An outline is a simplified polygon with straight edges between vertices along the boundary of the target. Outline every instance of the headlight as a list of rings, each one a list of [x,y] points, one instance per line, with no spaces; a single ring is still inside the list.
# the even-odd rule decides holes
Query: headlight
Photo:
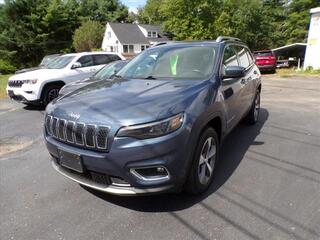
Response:
[[[32,79],[28,80],[22,80],[23,84],[36,84],[38,80],[39,79]]]
[[[139,139],[145,139],[159,137],[173,132],[177,130],[182,126],[184,119],[184,114],[180,113],[180,114],[174,116],[167,119],[155,122],[145,124],[137,125],[126,127],[121,128],[116,136],[121,137],[131,137]]]

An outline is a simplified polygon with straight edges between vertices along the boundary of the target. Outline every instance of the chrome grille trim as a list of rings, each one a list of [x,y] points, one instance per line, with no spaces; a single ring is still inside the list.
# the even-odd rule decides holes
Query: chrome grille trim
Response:
[[[108,140],[109,130],[110,132],[110,127],[108,126],[99,126],[96,132],[97,132],[95,139],[96,141],[96,145],[98,149],[107,149]],[[98,134],[104,133],[102,131],[102,129],[105,129],[106,133],[105,140],[105,144],[101,145],[103,144],[99,144],[98,138],[99,136]]]
[[[57,129],[58,129],[58,134],[60,139],[64,141],[66,140],[66,133],[65,135],[66,128],[65,130],[67,121],[64,119],[59,119],[59,125]],[[64,124],[63,125],[63,126],[60,125]]]
[[[45,123],[47,131],[51,136],[52,134],[52,116],[48,115],[46,117]]]
[[[95,140],[97,132],[97,126],[92,124],[89,124],[85,126],[84,137],[85,141],[85,145],[90,148],[94,148],[95,146]],[[93,128],[93,132],[92,134],[88,133],[88,130],[89,128]],[[89,141],[90,140],[92,143],[90,146]],[[88,137],[87,133],[88,134],[90,135]],[[89,139],[90,137],[92,139]]]
[[[52,128],[51,126],[52,130],[52,133],[54,137],[59,138],[57,132],[57,128],[59,121],[57,120],[60,120],[56,117],[53,117],[52,124]]]
[[[71,143],[75,143],[75,133],[74,135],[75,128],[75,124],[77,124],[73,121],[68,121],[66,127],[66,136],[67,142]],[[71,129],[69,132],[68,129],[71,128]],[[70,138],[70,134],[71,136],[71,141]],[[68,127],[69,126],[71,127]]]
[[[84,136],[85,124],[83,123],[77,123],[74,129],[75,141],[76,144],[82,146],[86,145],[84,143]],[[81,136],[81,141],[80,139]]]
[[[54,117],[48,114],[45,118],[45,127],[47,134],[59,140],[72,145],[80,146],[84,148],[102,150],[100,151],[107,150],[108,142],[108,137],[110,130],[110,126],[102,126],[104,125],[99,126],[95,124],[86,124],[82,122],[69,121],[65,119]]]

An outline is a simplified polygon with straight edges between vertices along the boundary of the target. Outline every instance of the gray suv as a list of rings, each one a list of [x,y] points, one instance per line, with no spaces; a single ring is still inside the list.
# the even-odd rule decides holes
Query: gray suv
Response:
[[[237,38],[220,37],[215,41],[191,42],[176,42],[147,49],[128,63],[111,79],[93,82],[53,101],[46,109],[44,133],[47,147],[52,157],[52,166],[60,173],[66,177],[88,187],[113,194],[122,195],[150,194],[184,189],[196,195],[203,192],[212,184],[216,163],[219,157],[219,147],[224,137],[244,118],[248,124],[257,123],[260,107],[261,75],[247,46]]]

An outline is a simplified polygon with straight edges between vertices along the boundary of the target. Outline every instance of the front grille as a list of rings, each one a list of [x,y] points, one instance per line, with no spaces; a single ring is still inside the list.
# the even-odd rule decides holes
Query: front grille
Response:
[[[8,81],[8,86],[11,87],[21,87],[23,85],[23,81],[19,80],[10,80],[12,81]]]
[[[109,131],[109,127],[103,126],[99,126],[91,124],[87,124],[78,122],[70,121],[51,116],[52,115],[47,115],[45,121],[45,127],[48,134],[58,140],[86,148],[91,148],[89,149],[95,148],[101,150],[107,150],[107,140]]]

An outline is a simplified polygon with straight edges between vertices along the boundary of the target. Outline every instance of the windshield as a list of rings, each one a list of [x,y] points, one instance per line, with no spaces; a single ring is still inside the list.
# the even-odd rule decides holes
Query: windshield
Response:
[[[61,69],[65,67],[73,60],[75,56],[60,56],[62,57],[58,57],[51,62],[46,66],[46,68],[51,69]]]
[[[173,47],[164,46],[146,50],[135,58],[118,72],[117,75],[122,78],[141,79],[155,79],[159,78],[168,79],[184,79],[201,80],[209,78],[213,70],[215,59],[215,47],[211,46],[179,46]]]
[[[119,71],[127,62],[125,61],[117,61],[109,64],[104,67],[93,76],[94,79],[107,79],[111,77]]]
[[[257,56],[261,57],[259,56],[263,57],[267,56],[271,56],[274,54],[271,52],[254,52],[254,56]]]
[[[49,64],[49,63],[53,61],[58,57],[60,56],[58,55],[47,55],[49,56],[45,56],[42,60],[40,64],[40,66],[45,66]]]

